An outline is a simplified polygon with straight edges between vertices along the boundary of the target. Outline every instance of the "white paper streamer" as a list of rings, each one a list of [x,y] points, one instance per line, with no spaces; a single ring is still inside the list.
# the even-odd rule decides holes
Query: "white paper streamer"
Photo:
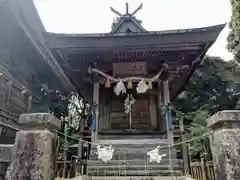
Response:
[[[121,93],[124,94],[126,93],[126,89],[124,84],[122,80],[119,80],[119,81],[116,85],[114,89],[114,91],[117,96],[121,94]]]
[[[136,100],[131,96],[133,95],[130,96],[129,94],[125,100],[124,99],[124,104],[125,112],[126,114],[130,113],[131,109],[132,111],[132,106],[135,102]]]
[[[98,155],[98,159],[102,160],[105,164],[106,163],[112,159],[113,157],[114,150],[111,145],[107,147],[98,145],[97,147],[97,151],[96,154]]]
[[[149,157],[149,162],[152,163],[150,162],[155,162],[160,163],[162,159],[162,158],[166,156],[166,154],[165,154],[160,155],[159,153],[159,148],[161,147],[157,146],[156,148],[148,152],[147,154]]]
[[[137,91],[137,93],[141,94],[139,93],[144,93],[148,90],[149,86],[147,85],[144,79],[142,79],[138,84],[136,89]]]

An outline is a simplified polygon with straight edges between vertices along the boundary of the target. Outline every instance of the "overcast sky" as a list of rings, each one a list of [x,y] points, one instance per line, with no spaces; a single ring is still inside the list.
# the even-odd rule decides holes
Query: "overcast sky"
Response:
[[[120,0],[34,0],[40,16],[47,31],[51,32],[60,33],[105,33],[110,31],[111,24],[116,15],[111,12],[109,7],[112,6],[121,13],[125,13],[125,2],[128,1],[130,12],[137,8],[140,3],[143,3],[143,9],[136,14],[137,18],[143,21],[144,28],[150,31],[153,30],[163,30],[187,28],[195,28],[214,25],[229,22],[231,14],[230,0],[128,0],[124,1]],[[208,54],[215,56],[219,56],[227,60],[231,59],[232,55],[226,50],[226,40],[229,30],[227,26],[221,34],[216,42],[209,51]]]

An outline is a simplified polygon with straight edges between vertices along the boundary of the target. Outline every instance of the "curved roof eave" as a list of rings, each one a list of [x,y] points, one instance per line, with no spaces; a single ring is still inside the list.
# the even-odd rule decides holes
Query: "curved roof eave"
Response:
[[[87,34],[89,33],[79,34],[71,34],[59,33],[45,32],[45,36],[53,36],[57,38],[90,38],[109,37],[113,37],[130,36],[140,36],[159,35],[172,35],[176,34],[193,33],[198,32],[215,31],[220,33],[226,25],[228,23],[222,23],[224,24],[220,24],[206,27],[197,28],[179,29],[168,30],[156,31],[135,32],[129,33],[95,33]]]
[[[20,27],[24,32],[26,36],[27,39],[31,42],[33,46],[42,57],[42,58],[49,66],[53,71],[53,72],[56,76],[60,77],[60,80],[63,86],[68,89],[76,90],[72,83],[71,83],[69,79],[56,60],[51,51],[46,45],[45,41],[44,40],[43,35],[46,31],[42,23],[35,6],[33,0],[8,0],[8,4]]]
[[[107,50],[119,48],[124,47],[124,48],[139,47],[150,47],[177,45],[190,46],[198,44],[211,43],[215,42],[215,41],[225,26],[225,24],[221,24],[219,25],[201,28],[178,30],[151,32],[145,32],[125,34],[126,33],[106,34],[83,34],[73,35],[46,33],[45,38],[48,44],[51,49],[66,49],[70,50],[72,49],[85,51],[90,50],[92,51],[97,50]]]

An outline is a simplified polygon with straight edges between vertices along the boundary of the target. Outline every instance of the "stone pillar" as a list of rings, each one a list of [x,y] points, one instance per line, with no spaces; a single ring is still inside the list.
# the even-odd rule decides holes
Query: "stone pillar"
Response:
[[[17,134],[13,150],[13,155],[11,164],[9,170],[9,177],[6,179],[13,180],[34,179],[49,180],[53,180],[55,177],[55,167],[57,155],[57,136],[54,132],[54,128],[60,128],[61,122],[57,118],[50,114],[44,113],[36,113],[32,114],[22,114],[18,120],[17,119],[16,125],[20,130]]]
[[[219,180],[240,180],[240,111],[235,110],[231,111],[221,111],[217,113],[211,117],[207,120],[207,127],[211,129],[213,133],[210,136],[210,142],[212,150],[213,158],[214,162],[216,179]]]

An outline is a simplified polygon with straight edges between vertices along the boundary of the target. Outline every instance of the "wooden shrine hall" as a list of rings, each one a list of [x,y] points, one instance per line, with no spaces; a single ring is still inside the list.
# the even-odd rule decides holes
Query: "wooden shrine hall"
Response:
[[[176,158],[176,152],[173,148],[170,153],[166,148],[164,151],[168,156],[168,161],[165,162],[164,168],[156,165],[149,165],[150,169],[147,173],[143,165],[145,161],[147,150],[162,144],[173,144],[172,118],[165,118],[166,110],[169,104],[184,88],[192,74],[201,62],[207,51],[215,41],[225,25],[224,24],[208,27],[193,29],[186,29],[162,31],[148,31],[142,26],[142,22],[135,17],[138,11],[142,8],[142,3],[134,12],[129,12],[127,2],[126,4],[126,12],[123,14],[111,7],[111,11],[117,15],[116,19],[112,24],[112,28],[109,33],[95,34],[64,34],[46,33],[45,37],[51,50],[59,63],[68,76],[87,101],[93,105],[92,132],[92,142],[107,145],[111,144],[114,147],[136,150],[138,153],[126,155],[125,159],[131,164],[127,168],[127,175],[140,175],[148,173],[151,175],[169,174],[174,170],[173,166],[179,168],[179,162]],[[97,159],[96,151],[96,147],[92,146],[90,157],[88,163],[88,175],[96,176],[101,175],[107,170],[107,175],[113,175],[115,170],[119,165],[119,161],[115,160],[110,163],[105,164]],[[123,157],[124,152],[120,150],[115,152],[115,157]],[[120,171],[120,174],[126,171]]]
[[[131,128],[135,130],[130,133],[166,133],[166,122],[162,115],[162,105],[167,103],[172,100],[181,92],[194,71],[197,68],[207,51],[214,42],[225,25],[220,25],[195,29],[187,29],[164,31],[148,31],[141,26],[141,21],[135,17],[136,13],[142,8],[141,4],[132,14],[128,10],[128,5],[126,5],[126,13],[122,14],[112,8],[110,9],[118,16],[117,20],[113,22],[111,32],[103,34],[62,34],[46,33],[45,37],[58,62],[78,89],[89,102],[97,105],[97,110],[95,138],[98,139],[98,135],[111,134],[126,134],[129,128],[129,118],[131,121]],[[125,78],[126,93],[117,96],[114,89],[119,79]],[[135,100],[130,113],[124,113],[124,101],[130,94]],[[136,88],[139,82],[145,79],[146,83],[151,83],[151,87],[144,93],[137,93]],[[90,69],[97,70],[89,73]],[[149,80],[157,75],[153,81]],[[130,84],[131,88],[126,86]],[[109,87],[106,87],[107,83]]]
[[[96,146],[91,146],[87,163],[87,172],[89,176],[114,176],[117,168],[118,175],[131,176],[147,175],[151,176],[168,175],[181,169],[181,162],[176,157],[176,150],[167,148],[160,150],[168,156],[163,160],[161,165],[147,161],[147,153],[149,149],[153,149],[160,145],[168,145],[173,143],[173,132],[171,114],[166,112],[171,109],[169,105],[183,90],[191,76],[200,63],[207,51],[215,41],[226,24],[222,24],[203,28],[160,31],[149,31],[144,28],[141,21],[135,17],[142,8],[142,4],[131,13],[126,2],[126,12],[121,13],[111,7],[111,10],[117,17],[112,24],[110,32],[98,34],[59,34],[46,32],[35,8],[32,0],[10,0],[4,2],[2,6],[8,7],[9,11],[5,12],[16,24],[19,29],[18,33],[22,33],[17,37],[22,37],[31,48],[31,52],[27,52],[25,46],[18,46],[22,48],[15,48],[16,58],[21,57],[25,59],[37,73],[36,77],[41,75],[45,78],[39,80],[41,84],[52,84],[53,88],[61,86],[81,94],[88,103],[92,105],[91,142],[96,144],[111,145],[115,150],[113,159],[107,164],[98,159]],[[24,84],[30,93],[31,88]],[[7,36],[8,40],[12,42],[11,36]],[[2,23],[7,22],[2,18]],[[55,78],[50,79],[50,75]],[[30,86],[36,83],[32,82]],[[18,42],[22,42],[21,38]],[[79,154],[80,159],[82,154]]]

